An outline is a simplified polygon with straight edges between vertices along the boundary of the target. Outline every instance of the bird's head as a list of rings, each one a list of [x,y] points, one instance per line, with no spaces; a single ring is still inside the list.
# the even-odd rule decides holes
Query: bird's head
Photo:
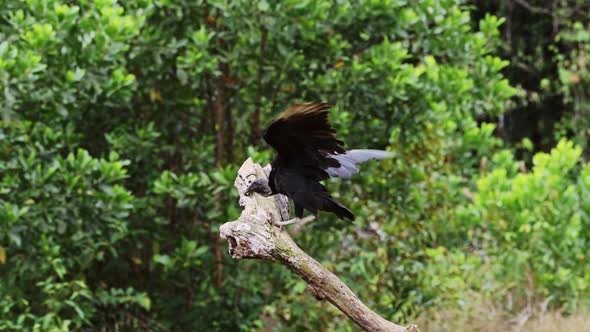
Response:
[[[257,193],[265,197],[271,196],[273,194],[271,189],[268,184],[268,180],[263,178],[259,178],[250,184],[245,192],[245,196],[249,196],[253,193]]]

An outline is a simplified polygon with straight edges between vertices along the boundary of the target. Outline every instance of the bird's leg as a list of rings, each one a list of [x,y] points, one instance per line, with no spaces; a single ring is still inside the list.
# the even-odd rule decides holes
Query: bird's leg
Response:
[[[307,223],[312,221],[315,219],[315,215],[310,215],[310,216],[303,218],[299,218],[297,217],[289,220],[283,221],[276,221],[275,224],[279,226],[282,226],[297,223]]]

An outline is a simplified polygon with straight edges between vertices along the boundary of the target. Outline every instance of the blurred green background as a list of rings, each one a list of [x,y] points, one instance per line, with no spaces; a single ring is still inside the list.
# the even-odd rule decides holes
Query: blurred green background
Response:
[[[301,247],[337,274],[375,311],[399,323],[419,321],[424,331],[474,331],[479,321],[492,322],[497,331],[514,329],[547,312],[574,317],[584,312],[590,301],[590,141],[590,4],[586,1],[499,0],[495,1],[423,0],[312,1],[86,0],[74,1],[0,0],[0,331],[356,331],[356,327],[329,304],[317,302],[305,289],[306,284],[281,265],[255,261],[233,261],[227,253],[227,244],[219,239],[218,226],[240,215],[233,183],[239,165],[249,156],[264,166],[273,154],[260,138],[263,127],[292,102],[325,101],[332,103],[331,120],[348,147],[386,149],[394,153],[394,159],[364,164],[361,173],[350,181],[329,181],[328,188],[358,216],[353,223],[340,221],[325,213],[294,237]]]

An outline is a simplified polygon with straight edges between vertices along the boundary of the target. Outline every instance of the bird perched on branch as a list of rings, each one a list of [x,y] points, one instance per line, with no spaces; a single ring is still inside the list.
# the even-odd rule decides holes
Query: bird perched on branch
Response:
[[[331,106],[325,103],[305,103],[294,105],[281,114],[265,131],[263,136],[265,141],[277,151],[277,155],[271,163],[272,168],[268,179],[258,179],[248,186],[246,196],[254,192],[265,196],[269,196],[279,193],[285,195],[293,200],[296,218],[286,221],[280,222],[279,226],[301,221],[307,222],[314,219],[319,210],[333,212],[340,218],[354,220],[355,215],[341,203],[332,198],[320,181],[333,177],[349,178],[354,174],[359,172],[357,165],[371,159],[382,159],[392,157],[391,153],[379,150],[350,150],[346,151],[343,147],[344,143],[335,136],[336,131],[332,128],[328,120],[328,110]],[[304,210],[310,211],[313,215],[303,219]]]

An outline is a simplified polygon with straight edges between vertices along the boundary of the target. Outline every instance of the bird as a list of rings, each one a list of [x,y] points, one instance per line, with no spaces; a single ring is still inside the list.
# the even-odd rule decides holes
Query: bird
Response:
[[[392,153],[386,151],[369,149],[361,149],[345,150],[344,143],[336,137],[336,132],[329,122],[328,115],[331,105],[323,102],[308,102],[293,105],[286,110],[263,131],[263,138],[277,153],[275,157],[271,162],[271,169],[268,178],[259,178],[252,182],[245,191],[245,195],[250,196],[253,192],[266,197],[282,193],[294,202],[295,219],[276,222],[279,226],[300,222],[306,223],[315,219],[315,215],[321,210],[331,212],[341,219],[355,220],[355,216],[348,208],[332,197],[325,187],[321,182],[331,177],[338,177],[346,179],[359,172],[358,164],[373,159],[383,159],[393,157]],[[305,209],[313,214],[303,219]]]

